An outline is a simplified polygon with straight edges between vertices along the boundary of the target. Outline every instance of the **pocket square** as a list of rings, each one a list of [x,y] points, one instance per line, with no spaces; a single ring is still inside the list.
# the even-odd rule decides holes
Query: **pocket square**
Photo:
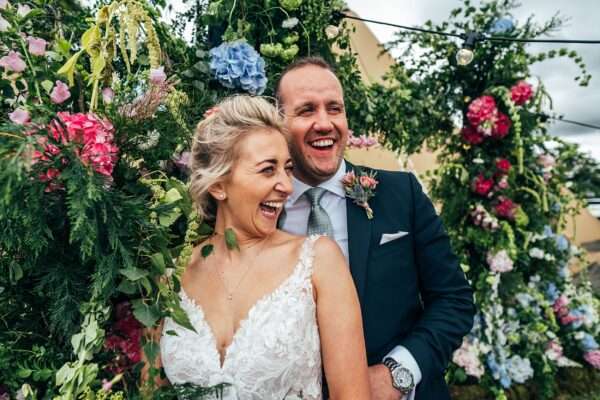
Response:
[[[404,236],[409,234],[409,232],[401,231],[400,231],[396,233],[385,233],[381,236],[380,243],[378,244],[382,245],[384,244],[400,238]]]

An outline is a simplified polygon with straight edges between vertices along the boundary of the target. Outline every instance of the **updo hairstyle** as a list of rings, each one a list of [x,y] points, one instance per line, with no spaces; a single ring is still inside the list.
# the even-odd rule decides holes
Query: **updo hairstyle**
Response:
[[[213,220],[216,216],[217,203],[208,191],[210,187],[221,180],[231,171],[237,156],[236,146],[245,135],[256,130],[272,130],[284,133],[283,122],[275,106],[262,97],[245,95],[235,95],[224,99],[215,106],[215,110],[198,124],[194,135],[190,165],[191,174],[190,179],[190,194],[197,208],[199,216],[206,220]]]

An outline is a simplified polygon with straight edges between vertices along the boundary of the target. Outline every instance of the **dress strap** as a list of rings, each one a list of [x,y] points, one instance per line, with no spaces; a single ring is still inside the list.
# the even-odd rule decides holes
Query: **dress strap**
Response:
[[[314,260],[314,246],[316,241],[323,235],[315,234],[307,237],[304,241],[301,247],[299,259],[301,274],[304,279],[309,279],[312,277]]]

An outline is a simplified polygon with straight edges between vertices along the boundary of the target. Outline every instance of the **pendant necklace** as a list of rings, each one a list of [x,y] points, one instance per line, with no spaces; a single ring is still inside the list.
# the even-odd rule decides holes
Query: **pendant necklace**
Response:
[[[237,290],[246,277],[250,270],[253,266],[256,259],[256,256],[253,261],[249,263],[247,267],[242,276],[232,290],[229,290],[224,274],[224,272],[218,265],[217,267],[218,273],[224,288],[227,295],[227,300],[232,302],[234,294]],[[263,242],[261,247],[257,254],[257,255],[261,254],[265,246],[268,239],[265,239],[265,242]],[[250,246],[250,248],[254,246]]]

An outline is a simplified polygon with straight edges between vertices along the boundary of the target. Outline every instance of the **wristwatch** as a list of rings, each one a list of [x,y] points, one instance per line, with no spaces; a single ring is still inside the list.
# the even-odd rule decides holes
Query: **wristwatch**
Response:
[[[392,357],[388,357],[383,360],[383,364],[389,369],[391,374],[393,387],[401,392],[405,395],[414,389],[415,385],[413,375],[409,369],[404,367],[400,364],[396,362]]]

